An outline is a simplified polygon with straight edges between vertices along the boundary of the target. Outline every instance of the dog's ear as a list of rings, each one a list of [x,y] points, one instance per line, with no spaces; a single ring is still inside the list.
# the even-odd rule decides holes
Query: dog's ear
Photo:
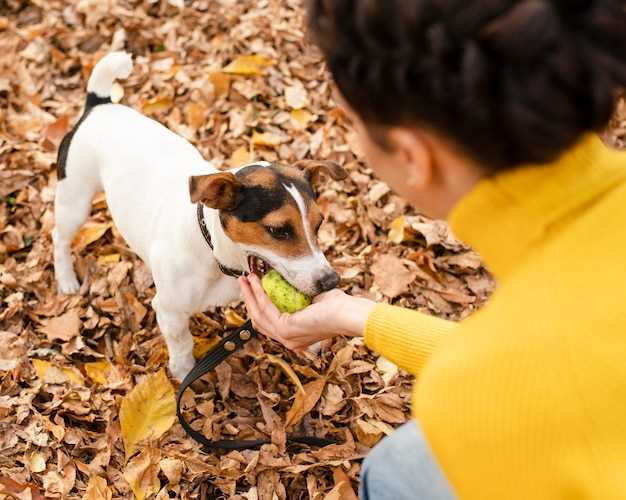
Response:
[[[191,201],[194,203],[201,202],[208,207],[216,209],[229,210],[235,208],[239,200],[239,196],[242,186],[238,179],[230,172],[222,172],[213,174],[194,176],[189,177],[189,189]]]
[[[344,168],[334,161],[312,160],[299,160],[293,165],[299,168],[303,169],[308,180],[314,185],[318,183],[321,174],[328,175],[334,180],[343,180],[348,176],[348,172]]]

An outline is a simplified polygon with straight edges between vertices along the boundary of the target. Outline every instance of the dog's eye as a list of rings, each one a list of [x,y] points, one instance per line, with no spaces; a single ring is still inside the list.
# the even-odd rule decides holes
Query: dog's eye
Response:
[[[275,239],[280,240],[288,240],[293,238],[293,227],[289,224],[278,227],[270,226],[265,226],[265,230]]]

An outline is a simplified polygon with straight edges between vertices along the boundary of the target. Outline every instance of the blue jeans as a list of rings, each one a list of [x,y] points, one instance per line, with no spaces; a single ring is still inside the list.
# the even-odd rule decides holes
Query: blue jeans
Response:
[[[440,467],[436,462],[428,444],[421,430],[414,420],[398,428],[392,435],[384,439],[372,449],[364,461],[361,472],[360,495],[360,500],[452,500],[456,498]]]

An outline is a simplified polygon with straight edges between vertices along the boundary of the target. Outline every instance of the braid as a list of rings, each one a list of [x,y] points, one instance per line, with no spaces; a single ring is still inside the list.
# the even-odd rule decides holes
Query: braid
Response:
[[[626,84],[626,0],[607,0],[311,0],[309,14],[310,27],[341,92],[354,109],[367,121],[380,125],[419,124],[433,128],[453,139],[478,160],[497,169],[528,163],[543,163],[553,159],[576,141],[584,132],[604,128],[610,119],[617,91]]]

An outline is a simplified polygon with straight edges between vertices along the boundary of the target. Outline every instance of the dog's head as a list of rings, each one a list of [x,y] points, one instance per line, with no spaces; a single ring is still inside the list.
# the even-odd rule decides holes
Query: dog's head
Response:
[[[235,172],[225,172],[191,177],[189,183],[191,202],[200,202],[211,208],[219,210],[220,220],[225,233],[247,255],[250,271],[261,276],[273,267],[288,281],[305,294],[313,296],[333,288],[339,283],[339,277],[318,247],[316,235],[323,218],[315,199],[314,185],[322,173],[336,180],[344,179],[347,175],[346,171],[336,163],[328,161],[303,160],[290,167],[261,161],[241,168]]]

